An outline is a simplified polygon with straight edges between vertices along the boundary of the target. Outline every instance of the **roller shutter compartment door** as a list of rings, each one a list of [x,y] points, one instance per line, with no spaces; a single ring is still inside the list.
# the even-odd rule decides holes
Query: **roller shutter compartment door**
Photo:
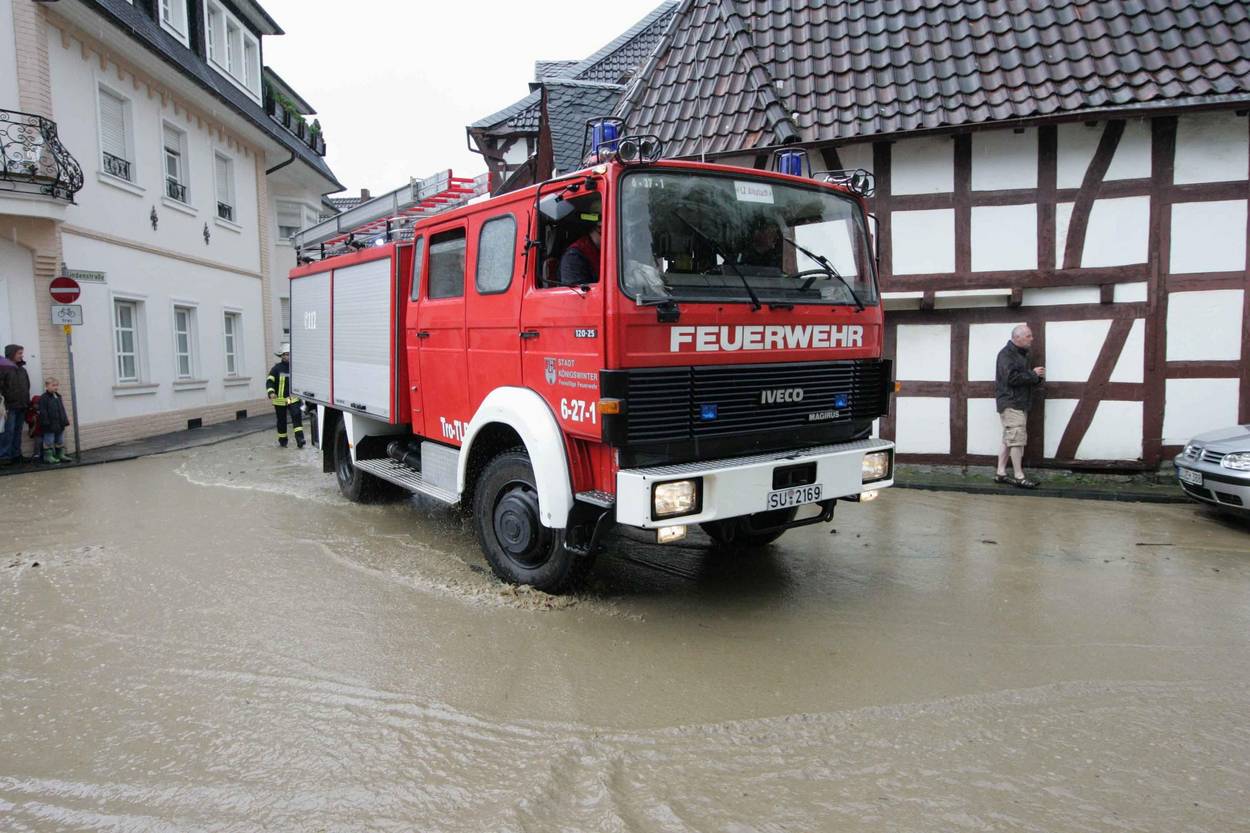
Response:
[[[333,336],[334,404],[339,407],[390,420],[392,413],[392,360],[393,356],[392,311],[393,299],[392,260],[385,258],[335,270],[333,287],[335,322]]]
[[[290,308],[292,320],[290,333],[292,390],[300,397],[326,403],[331,403],[331,357],[330,350],[331,316],[330,312],[331,272],[327,272],[294,279],[290,283]]]

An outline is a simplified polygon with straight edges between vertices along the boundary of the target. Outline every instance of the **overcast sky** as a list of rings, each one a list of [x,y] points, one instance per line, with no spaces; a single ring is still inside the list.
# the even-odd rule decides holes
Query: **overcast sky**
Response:
[[[468,0],[435,3],[428,0],[354,0],[342,4],[321,0],[262,0],[262,4],[287,34],[265,38],[264,60],[316,109],[327,141],[327,162],[350,193],[367,186],[375,195],[449,167],[459,176],[472,176],[486,171],[482,158],[466,149],[465,126],[527,95],[536,59],[584,59],[657,7],[661,0],[615,0],[611,2]]]

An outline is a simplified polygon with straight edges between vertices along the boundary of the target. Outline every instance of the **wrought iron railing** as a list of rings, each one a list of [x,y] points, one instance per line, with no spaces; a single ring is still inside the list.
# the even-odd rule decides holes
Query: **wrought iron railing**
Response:
[[[217,213],[219,218],[229,221],[233,221],[233,207],[229,204],[219,201],[217,204]]]
[[[186,186],[171,177],[167,177],[166,182],[166,195],[172,199],[185,203],[186,201]]]
[[[83,175],[80,165],[59,141],[56,123],[37,115],[0,109],[0,189],[45,195],[74,203],[74,195],[83,187]]]
[[[120,157],[115,156],[106,152],[102,152],[104,172],[111,175],[132,182],[131,165],[130,161]]]

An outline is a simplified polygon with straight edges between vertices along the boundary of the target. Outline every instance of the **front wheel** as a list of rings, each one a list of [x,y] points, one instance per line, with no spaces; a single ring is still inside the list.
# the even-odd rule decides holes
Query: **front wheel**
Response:
[[[772,543],[781,537],[787,530],[774,528],[791,523],[797,515],[798,507],[758,513],[743,517],[712,521],[701,524],[701,528],[718,544],[725,547],[762,546]]]
[[[524,448],[517,447],[500,453],[484,467],[474,493],[474,523],[480,545],[495,574],[502,580],[514,584],[524,584],[549,593],[560,593],[575,585],[589,570],[591,558],[578,556],[564,547],[564,530],[552,529],[541,525],[537,490],[530,460]]]

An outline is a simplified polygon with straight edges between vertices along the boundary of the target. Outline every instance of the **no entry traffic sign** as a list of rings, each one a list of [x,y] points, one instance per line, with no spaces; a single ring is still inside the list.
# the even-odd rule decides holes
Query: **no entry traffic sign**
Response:
[[[79,298],[80,294],[80,286],[78,282],[68,277],[58,277],[53,279],[50,285],[50,294],[55,301],[60,304],[71,304]]]

